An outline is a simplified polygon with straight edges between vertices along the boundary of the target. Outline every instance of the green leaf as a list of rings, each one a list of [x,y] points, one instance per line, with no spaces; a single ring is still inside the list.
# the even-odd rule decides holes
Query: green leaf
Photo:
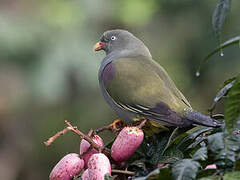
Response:
[[[233,77],[228,79],[224,81],[223,86],[223,87],[228,84],[232,82],[233,81],[235,81],[237,77],[235,76]]]
[[[237,37],[234,37],[228,40],[221,44],[216,48],[208,54],[207,55],[201,62],[196,73],[196,76],[199,76],[200,74],[200,70],[203,64],[205,64],[212,56],[221,51],[225,48],[236,44],[238,45],[240,42],[240,36],[235,36]]]
[[[225,20],[226,16],[230,9],[231,4],[231,0],[219,0],[219,1],[216,6],[215,10],[212,16],[212,23],[213,29],[218,40],[220,39],[221,32],[222,26]]]
[[[236,127],[237,123],[237,120],[240,116],[240,75],[238,75],[231,90],[229,91],[229,95],[227,101],[225,105],[225,118],[226,128],[230,134]]]
[[[234,170],[236,171],[240,171],[240,159],[237,159],[236,163],[235,164]]]
[[[104,180],[113,180],[112,176],[108,175],[110,174],[105,174],[104,176]]]
[[[230,79],[231,81],[227,83],[226,84],[226,80],[225,83],[223,84],[225,84],[223,88],[221,88],[219,92],[217,94],[213,101],[213,103],[210,109],[208,110],[211,112],[213,111],[216,105],[216,103],[220,101],[223,97],[227,95],[229,91],[232,87],[234,84],[236,78],[232,78]],[[227,81],[229,81],[228,79]]]
[[[208,146],[209,150],[215,154],[215,162],[219,170],[224,171],[231,171],[233,168],[234,164],[236,160],[236,151],[237,153],[240,149],[240,136],[236,134],[228,134],[227,132],[225,133],[217,133],[212,135],[208,137]]]
[[[223,135],[222,131],[221,133],[216,133],[212,135],[208,136],[208,147],[211,151],[215,153],[219,153],[224,147]]]
[[[181,158],[174,156],[163,156],[161,160],[160,158],[158,163],[161,164],[173,164],[177,162],[178,161],[183,158],[183,154],[181,152],[182,156]]]
[[[184,137],[180,142],[178,140],[178,143],[177,148],[184,151],[185,150],[187,150],[187,147],[194,142],[197,137],[204,133],[210,132],[210,131],[214,129],[210,127],[198,126],[188,131],[188,136]]]
[[[198,171],[197,175],[197,179],[207,177],[215,174],[217,170],[215,169],[205,169]]]
[[[135,161],[129,165],[128,170],[135,172],[135,177],[138,177],[145,176],[149,173],[149,169],[148,171],[147,168],[145,164],[146,162],[142,159],[140,159]]]
[[[146,152],[146,154],[149,158],[149,163],[154,164],[152,165],[157,165],[160,159],[162,159],[162,153],[166,146],[168,142],[169,138],[171,134],[171,132],[163,132],[165,133],[161,133],[153,135],[149,140],[148,148]]]
[[[176,161],[184,158],[184,156],[183,152],[178,149],[174,146],[171,146],[173,147],[167,149],[162,157],[162,158],[159,159],[158,163],[175,163]]]
[[[206,145],[204,141],[204,140],[208,139],[204,136],[200,136],[198,137],[197,137],[193,143],[188,146],[186,150],[191,150],[195,148],[200,145],[203,146],[205,146]]]
[[[205,177],[197,180],[222,180],[221,176],[208,176],[210,177]]]
[[[228,173],[225,174],[223,179],[226,180],[235,180],[240,179],[240,171],[237,171]]]
[[[199,163],[191,159],[184,159],[175,163],[172,168],[172,174],[175,180],[191,180],[196,178],[197,172],[200,165]]]
[[[144,177],[134,178],[134,180],[165,180],[172,179],[172,177],[170,169],[167,167],[162,167],[164,168],[159,168],[154,170],[148,174],[148,175]]]
[[[179,134],[179,128],[177,128],[179,127],[175,128],[170,136],[166,145],[162,152],[162,156],[164,153],[172,143],[175,137],[176,138]]]
[[[208,156],[207,155],[207,147],[203,147],[199,149],[194,153],[194,156],[193,154],[192,159],[197,161],[201,160],[202,161],[206,160]]]

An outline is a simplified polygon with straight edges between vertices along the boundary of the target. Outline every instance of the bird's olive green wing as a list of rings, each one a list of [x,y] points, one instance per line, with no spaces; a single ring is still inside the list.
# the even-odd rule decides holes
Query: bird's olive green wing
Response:
[[[164,116],[169,113],[170,110],[176,112],[180,115],[186,109],[191,109],[190,105],[185,98],[181,93],[175,86],[163,68],[152,60],[141,57],[142,58],[124,58],[115,60],[111,62],[112,77],[104,82],[105,89],[114,102],[118,105],[126,110],[135,112],[140,114],[143,113],[149,113],[149,111],[159,117]],[[160,109],[158,110],[155,108],[160,105]]]
[[[160,79],[164,79],[165,84],[177,98],[184,102],[190,109],[191,107],[191,106],[187,99],[184,96],[178,89],[172,80],[167,73],[164,68],[157,63],[157,62],[152,60],[151,62],[151,66],[154,70],[159,76],[160,77],[162,78]]]

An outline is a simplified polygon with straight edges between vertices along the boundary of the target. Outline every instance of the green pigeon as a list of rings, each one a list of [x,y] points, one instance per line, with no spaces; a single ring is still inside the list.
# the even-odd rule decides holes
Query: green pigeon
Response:
[[[178,90],[176,86],[162,66],[152,59],[151,53],[144,43],[128,31],[116,29],[104,32],[99,42],[95,44],[94,49],[95,51],[104,50],[106,53],[106,57],[102,60],[98,75],[100,87],[104,97],[107,102],[117,114],[121,120],[127,123],[134,121],[139,121],[145,119],[151,122],[152,125],[163,128],[178,127],[188,127],[197,124],[212,127],[217,127],[221,126],[221,123],[211,118],[193,110],[190,104],[183,94]]]

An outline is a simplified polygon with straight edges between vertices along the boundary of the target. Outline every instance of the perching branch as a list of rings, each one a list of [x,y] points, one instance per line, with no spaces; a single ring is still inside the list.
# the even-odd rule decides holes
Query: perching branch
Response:
[[[146,119],[142,121],[137,127],[140,129],[146,124],[147,120]]]
[[[46,141],[43,143],[47,146],[50,146],[59,136],[63,135],[69,131],[70,131],[72,130],[68,127],[62,130],[63,131],[58,132],[53,136],[51,137]]]
[[[57,133],[53,136],[49,138],[46,142],[43,143],[47,146],[48,146],[52,144],[58,137],[64,134],[69,131],[72,131],[83,139],[84,139],[89,142],[91,146],[90,145],[89,151],[92,147],[93,148],[99,151],[100,152],[104,153],[105,155],[110,156],[110,150],[104,147],[102,147],[95,143],[92,139],[92,138],[87,135],[86,135],[79,130],[78,129],[77,127],[73,127],[66,119],[65,122],[67,126],[66,128],[61,131]]]
[[[112,168],[111,173],[122,174],[124,174],[132,176],[136,175],[135,174],[135,172],[124,170],[113,169]]]

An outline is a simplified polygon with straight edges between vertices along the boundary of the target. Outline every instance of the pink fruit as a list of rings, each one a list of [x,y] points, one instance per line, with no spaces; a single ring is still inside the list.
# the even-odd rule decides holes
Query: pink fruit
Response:
[[[165,166],[164,165],[163,163],[159,163],[157,166],[157,168],[161,168]]]
[[[217,169],[216,164],[211,164],[209,165],[208,165],[204,168],[207,169]]]
[[[83,180],[90,180],[88,170],[87,168],[83,173],[81,177],[82,179]]]
[[[70,153],[63,157],[55,166],[51,172],[49,178],[51,180],[70,180],[76,175],[78,175],[83,168],[84,166],[84,161],[80,158],[78,154],[74,153]]]
[[[121,162],[127,160],[136,150],[142,142],[144,137],[144,134],[142,130],[137,127],[126,127],[124,128],[123,128],[115,140],[112,146],[111,151],[111,157],[117,162]]]
[[[83,158],[85,164],[85,168],[88,168],[88,162],[90,157],[94,154],[98,153],[99,152],[95,149],[91,149],[90,151],[85,154],[84,154],[82,158]],[[87,141],[83,139],[81,142],[80,147],[80,155],[87,151],[90,146],[89,142],[87,142]],[[102,147],[104,146],[103,140],[98,135],[94,135],[92,139],[95,143]]]
[[[104,180],[105,173],[111,175],[111,165],[109,160],[105,155],[101,153],[96,153],[98,154],[93,154],[89,160],[88,164],[88,168],[89,178],[91,180]]]

